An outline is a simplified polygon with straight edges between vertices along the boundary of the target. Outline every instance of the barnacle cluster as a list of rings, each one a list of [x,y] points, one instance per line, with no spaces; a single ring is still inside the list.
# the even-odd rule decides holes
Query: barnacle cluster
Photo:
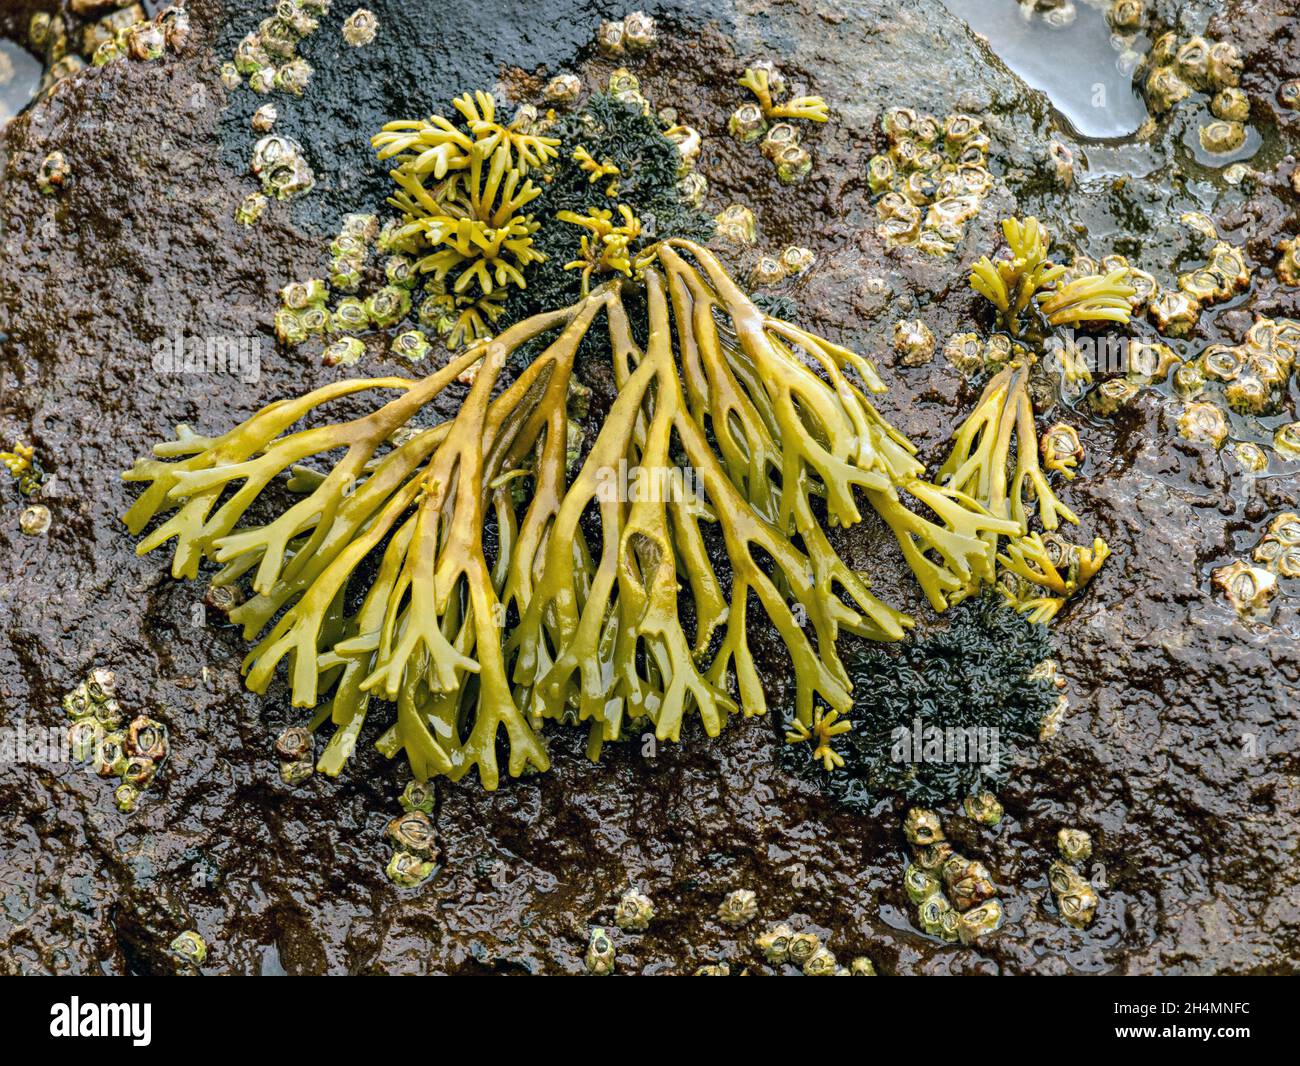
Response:
[[[1251,561],[1239,559],[1212,571],[1212,586],[1223,595],[1242,617],[1260,617],[1266,613],[1273,599],[1282,587],[1277,579],[1292,579],[1300,577],[1300,517],[1294,512],[1284,512],[1275,516],[1251,553]]]
[[[930,810],[913,807],[906,812],[903,831],[912,851],[912,860],[904,869],[904,892],[916,909],[917,923],[925,933],[951,943],[974,944],[997,930],[1002,925],[1003,913],[997,890],[987,866],[956,852],[947,840],[938,815]]]
[[[835,956],[816,933],[809,930],[796,932],[790,924],[783,922],[757,935],[753,943],[768,964],[775,967],[795,966],[806,976],[837,976],[842,975],[875,976],[876,972],[871,960],[863,955],[853,958],[847,968],[840,966]]]
[[[1294,512],[1284,512],[1277,515],[1269,525],[1267,531],[1252,551],[1252,558],[1282,578],[1300,578],[1300,517]]]
[[[785,100],[786,86],[784,75],[769,61],[761,61],[745,69],[738,83],[753,94],[756,102],[742,104],[729,119],[728,128],[732,136],[743,144],[759,143],[761,154],[773,165],[779,181],[787,185],[803,181],[812,170],[812,156],[802,144],[800,128],[794,123],[802,121],[825,123],[830,118],[827,104],[821,96],[797,95]]]
[[[1225,408],[1244,416],[1268,416],[1280,413],[1286,401],[1300,348],[1300,323],[1292,319],[1257,316],[1240,345],[1212,343],[1175,369],[1172,379],[1174,391],[1185,404],[1178,418],[1178,432],[1188,441],[1221,447],[1231,432]],[[1273,444],[1277,453],[1289,458],[1285,431],[1279,429]]]
[[[232,91],[246,81],[249,88],[262,95],[281,90],[295,96],[303,96],[314,72],[310,64],[298,54],[299,44],[318,30],[321,18],[329,13],[332,0],[276,0],[273,14],[263,19],[256,30],[244,36],[237,45],[233,57],[222,66],[222,82]]]
[[[1204,264],[1180,273],[1176,279],[1176,288],[1166,290],[1157,283],[1146,292],[1143,301],[1150,319],[1163,336],[1183,337],[1196,327],[1202,308],[1229,300],[1247,288],[1252,277],[1240,248],[1219,239],[1211,220],[1197,213],[1187,213],[1181,220],[1214,242]],[[1139,281],[1137,288],[1145,291],[1146,285]]]
[[[275,749],[280,761],[280,777],[286,784],[295,785],[304,781],[314,773],[315,764],[314,755],[314,737],[311,731],[298,726],[291,726],[283,731],[276,739]]]
[[[658,25],[652,17],[641,11],[635,11],[620,20],[603,20],[598,29],[596,43],[601,52],[609,56],[622,56],[625,52],[640,53],[653,49],[658,37]]]
[[[890,146],[885,152],[872,157],[867,166],[867,177],[879,221],[876,232],[889,246],[912,245],[932,255],[948,255],[964,236],[966,222],[975,217],[994,182],[987,163],[989,140],[978,117],[956,112],[942,119],[904,107],[893,107],[885,112],[880,123]]]
[[[252,174],[260,180],[263,196],[284,200],[309,193],[315,185],[315,176],[301,144],[293,138],[272,134],[259,140],[254,147],[250,166]],[[248,203],[246,199],[239,210],[244,210]]]
[[[321,357],[327,365],[351,365],[365,353],[365,345],[357,335],[375,328],[386,329],[396,325],[411,313],[416,271],[414,259],[397,251],[398,247],[413,252],[413,244],[396,239],[397,224],[391,224],[381,233],[376,215],[356,213],[345,216],[337,234],[330,240],[327,276],[290,283],[281,290],[281,305],[275,317],[276,335],[283,345],[298,345],[315,336],[329,339]],[[420,330],[408,330],[391,339],[390,353],[411,362],[419,362],[428,354],[429,342]],[[432,329],[444,326],[443,303],[426,298],[420,310],[420,324]],[[374,276],[369,269],[376,246],[391,253],[382,260],[382,283],[363,293],[363,281]],[[455,325],[454,316],[445,322],[444,333]],[[430,287],[442,295],[446,289],[439,283]],[[428,318],[435,309],[438,317]]]
[[[0,450],[0,462],[8,471],[22,496],[30,497],[38,494],[44,481],[44,473],[36,456],[34,447],[17,440],[11,451]]]
[[[73,690],[63,697],[64,710],[73,721],[68,730],[69,747],[75,761],[89,761],[98,775],[120,779],[114,795],[116,805],[124,814],[134,810],[143,791],[150,785],[169,751],[168,731],[163,724],[146,716],[138,716],[127,723],[125,714],[115,695],[115,676],[110,669],[96,668]]]
[[[434,873],[439,855],[436,831],[430,818],[432,795],[428,786],[418,781],[409,784],[402,798],[403,813],[393,818],[387,825],[386,835],[393,849],[385,871],[390,880],[402,887],[415,887],[427,880]]]
[[[1061,920],[1073,928],[1082,929],[1091,924],[1100,901],[1097,891],[1078,867],[1092,855],[1091,836],[1084,831],[1069,827],[1059,830],[1057,842],[1061,858],[1052,862],[1049,867],[1048,880]]]
[[[1217,41],[1201,36],[1181,37],[1171,30],[1156,38],[1145,61],[1140,81],[1150,108],[1158,115],[1166,114],[1185,101],[1202,106],[1208,104],[1209,115],[1203,117],[1197,134],[1201,147],[1212,156],[1234,153],[1246,140],[1246,124],[1250,113],[1250,99],[1238,86],[1243,64],[1237,48],[1228,41]]]
[[[854,811],[868,813],[883,794],[898,793],[917,803],[935,803],[967,797],[998,786],[1006,779],[1013,751],[1034,741],[1060,698],[1055,678],[1039,668],[1050,653],[1049,631],[1004,606],[999,596],[990,595],[960,605],[945,617],[947,625],[911,638],[895,650],[859,645],[846,649],[846,663],[853,686],[853,706],[831,724],[852,727],[826,737],[824,743],[836,754],[829,767],[809,743],[795,743],[783,750],[784,764]],[[792,737],[799,734],[793,722],[788,726]]]
[[[122,58],[148,62],[160,59],[168,52],[181,53],[186,49],[191,35],[190,16],[180,4],[163,6],[151,19],[140,2],[121,6],[100,3],[91,5],[72,4],[70,14],[76,16],[93,15],[109,6],[116,8],[98,18],[85,19],[74,30],[63,13],[37,12],[31,16],[28,26],[28,40],[33,52],[42,57],[48,65],[41,86],[41,93],[47,93],[60,81],[85,69],[87,60],[98,68]]]

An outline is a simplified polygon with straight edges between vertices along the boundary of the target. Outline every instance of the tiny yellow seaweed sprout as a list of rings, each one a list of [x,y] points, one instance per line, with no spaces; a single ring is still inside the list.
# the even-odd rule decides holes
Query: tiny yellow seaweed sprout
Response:
[[[827,122],[829,118],[828,105],[821,96],[806,96],[794,97],[782,103],[776,103],[773,96],[778,92],[772,82],[770,70],[762,66],[747,68],[738,83],[753,92],[766,119],[799,119],[822,123]]]
[[[0,451],[0,461],[15,479],[19,479],[32,469],[32,461],[34,457],[34,448],[19,441],[15,443],[13,451]]]
[[[629,277],[633,275],[632,243],[641,235],[641,223],[627,206],[620,204],[618,210],[623,222],[615,226],[613,212],[607,209],[590,208],[585,216],[566,210],[557,213],[557,220],[585,228],[589,232],[580,238],[580,257],[566,264],[565,269],[581,270],[583,296],[589,292],[591,274],[606,272],[617,272]]]
[[[1002,229],[1011,253],[1011,258],[992,261],[986,255],[974,264],[970,280],[973,289],[994,304],[1001,314],[1004,327],[1014,333],[1018,332],[1020,316],[1036,292],[1054,283],[1066,271],[1063,266],[1052,264],[1047,258],[1051,238],[1035,217],[1022,221],[1011,218],[1003,220]]]
[[[1021,221],[1013,218],[1003,219],[1002,229],[1012,257],[993,260],[985,255],[973,265],[970,282],[973,289],[994,304],[1000,313],[1002,326],[1014,335],[1020,332],[1020,317],[1034,299],[1051,326],[1058,326],[1090,321],[1128,322],[1131,310],[1129,299],[1135,291],[1128,281],[1128,271],[1122,268],[1105,275],[1091,274],[1073,278],[1060,285],[1067,268],[1047,260],[1051,237],[1035,217]]]
[[[611,196],[617,195],[618,183],[617,179],[621,176],[620,168],[608,159],[601,161],[596,160],[590,153],[586,147],[579,145],[573,152],[573,159],[588,176],[588,184],[594,184],[603,178],[607,177],[611,179],[606,187],[606,195]]]
[[[847,719],[842,719],[839,710],[825,711],[819,706],[814,712],[812,725],[806,725],[797,718],[792,721],[786,736],[787,743],[793,744],[814,741],[813,758],[822,762],[824,769],[828,772],[844,766],[844,758],[832,749],[833,737],[852,731],[852,723]]]

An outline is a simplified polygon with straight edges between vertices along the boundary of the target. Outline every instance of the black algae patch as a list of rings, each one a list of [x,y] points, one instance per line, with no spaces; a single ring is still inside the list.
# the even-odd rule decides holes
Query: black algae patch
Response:
[[[898,794],[912,802],[931,805],[1000,786],[1006,779],[1015,751],[1036,740],[1044,717],[1057,701],[1057,691],[1050,677],[1029,676],[1053,652],[1048,629],[1004,607],[997,597],[988,596],[953,608],[947,626],[890,648],[859,643],[845,649],[845,660],[853,685],[852,731],[833,738],[832,745],[846,764],[828,774],[812,755],[812,743],[786,746],[784,756],[788,766],[848,807],[865,812],[884,794]]]

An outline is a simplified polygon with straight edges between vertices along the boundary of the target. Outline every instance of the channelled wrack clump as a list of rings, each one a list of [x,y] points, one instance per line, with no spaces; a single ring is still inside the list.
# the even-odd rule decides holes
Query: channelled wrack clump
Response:
[[[418,780],[477,772],[484,786],[549,766],[546,722],[585,726],[592,759],[605,743],[648,732],[674,741],[693,718],[715,737],[733,713],[764,714],[765,690],[749,642],[749,624],[766,616],[787,649],[793,673],[793,736],[816,739],[820,764],[835,767],[834,744],[853,705],[853,680],[836,648],[842,632],[877,641],[900,641],[914,621],[872,594],[865,576],[840,557],[827,531],[862,521],[864,500],[883,519],[937,610],[995,582],[1000,558],[1031,542],[1024,519],[961,462],[937,484],[927,478],[914,446],[882,417],[869,397],[885,390],[869,360],[757,307],[706,247],[618,210],[606,185],[549,168],[553,184],[574,179],[591,199],[562,202],[568,217],[545,225],[521,211],[538,198],[522,174],[573,155],[573,145],[499,122],[487,96],[459,99],[460,123],[393,124],[386,131],[408,237],[422,247],[421,268],[446,282],[450,294],[480,302],[505,289],[522,298],[525,268],[552,269],[543,306],[472,344],[422,380],[395,377],[343,380],[267,407],[230,431],[209,438],[184,427],[123,476],[146,487],[124,518],[144,553],[174,541],[172,575],[192,579],[205,562],[217,565],[213,586],[248,586],[249,594],[228,615],[254,644],[244,664],[249,688],[265,693],[283,662],[295,706],[313,710],[308,727],[335,726],[317,769],[340,773],[374,704],[395,705],[395,717],[376,743],[390,758],[404,752]],[[580,355],[604,362],[617,394],[586,448],[574,450],[570,404]],[[668,189],[676,168],[651,185],[625,154],[616,192],[643,209]],[[628,114],[609,105],[609,124],[583,123],[591,158],[605,158]],[[435,397],[464,383],[455,417],[428,426]],[[374,409],[345,421],[329,421],[329,405],[365,394]],[[688,229],[697,219],[674,198],[656,222]],[[544,248],[546,238],[569,243],[563,258]],[[660,147],[642,131],[622,143]]]
[[[819,782],[825,793],[855,810],[866,811],[883,795],[899,794],[916,803],[937,804],[997,788],[1006,780],[1017,749],[1033,742],[1060,696],[1049,672],[1040,668],[1052,653],[1048,628],[1003,607],[996,597],[988,596],[966,602],[946,616],[947,625],[893,647],[856,644],[845,655],[854,690],[853,729],[836,738],[835,748],[842,767],[829,775],[800,748],[786,748],[785,762],[803,776]]]
[[[372,699],[394,701],[398,718],[378,742],[389,756],[405,750],[417,775],[460,777],[474,766],[488,788],[499,782],[498,742],[506,739],[510,774],[550,765],[540,725],[549,719],[587,724],[592,755],[633,728],[675,740],[689,715],[715,736],[732,712],[764,713],[765,695],[747,639],[751,607],[760,607],[782,636],[795,670],[797,719],[811,726],[817,701],[844,712],[851,705],[850,680],[835,647],[843,630],[876,640],[900,640],[912,620],[871,595],[864,578],[835,553],[821,521],[850,526],[862,518],[855,492],[860,490],[936,577],[955,586],[993,577],[985,532],[1015,530],[963,496],[925,482],[908,442],[879,416],[863,389],[881,389],[872,366],[856,354],[758,311],[710,252],[687,241],[658,244],[639,272],[647,317],[634,328],[617,278],[569,306],[529,318],[472,347],[420,382],[394,378],[342,381],[269,407],[220,437],[202,437],[185,428],[124,476],[147,486],[125,519],[136,534],[167,513],[139,545],[146,552],[175,539],[173,575],[193,578],[204,559],[220,564],[215,585],[250,581],[254,595],[230,613],[256,643],[245,664],[251,689],[265,692],[280,662],[287,663],[294,702],[338,727],[318,765],[337,774],[354,746]],[[576,476],[567,474],[568,394],[577,345],[595,329],[602,334],[620,391]],[[292,428],[331,401],[361,391],[398,393],[370,414],[339,424]],[[412,419],[475,363],[480,370],[455,419],[411,432]],[[283,474],[300,499],[266,524],[240,524],[254,501]],[[617,483],[617,470],[666,474],[659,486],[627,493]],[[503,390],[503,368],[527,344],[541,349]],[[704,527],[723,544],[729,571],[715,569]],[[932,507],[932,519],[904,507],[904,495]],[[324,471],[303,466],[342,452]]]

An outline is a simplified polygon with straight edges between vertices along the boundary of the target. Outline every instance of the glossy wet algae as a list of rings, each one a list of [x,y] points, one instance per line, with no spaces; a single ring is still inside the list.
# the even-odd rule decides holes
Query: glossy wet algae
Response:
[[[778,765],[779,722],[748,722],[716,741],[610,753],[598,768],[575,745],[553,747],[554,771],[486,795],[471,785],[443,789],[434,815],[446,863],[422,890],[399,890],[385,880],[383,831],[404,780],[364,743],[348,775],[291,789],[279,782],[271,740],[294,717],[280,688],[264,701],[241,690],[239,634],[201,610],[202,585],[174,583],[152,559],[136,560],[116,521],[130,500],[115,474],[174,421],[216,430],[279,397],[335,378],[308,353],[278,354],[269,340],[275,291],[297,277],[343,211],[377,206],[386,179],[356,135],[352,107],[312,98],[282,108],[324,180],[318,205],[306,199],[246,232],[233,223],[252,139],[235,110],[222,117],[214,64],[202,56],[167,68],[124,67],[79,80],[11,127],[0,208],[6,240],[0,303],[0,436],[30,438],[53,467],[51,531],[42,539],[18,535],[16,499],[7,495],[0,535],[2,722],[58,723],[58,698],[97,662],[115,666],[122,701],[167,723],[174,743],[167,770],[134,815],[118,815],[101,780],[68,766],[8,765],[0,770],[0,799],[14,828],[0,839],[0,958],[14,972],[168,971],[167,944],[184,928],[197,928],[209,944],[205,972],[581,971],[588,915],[600,915],[631,881],[649,889],[662,916],[647,936],[619,938],[620,968],[676,972],[720,957],[747,958],[748,940],[712,918],[726,891],[753,884],[765,917],[799,916],[850,954],[867,951],[882,972],[1248,971],[1293,969],[1296,949],[1294,736],[1297,678],[1295,606],[1284,601],[1269,626],[1246,630],[1208,591],[1205,569],[1253,541],[1267,516],[1297,496],[1288,470],[1249,482],[1214,455],[1176,441],[1156,392],[1115,420],[1079,418],[1089,460],[1065,494],[1115,549],[1115,557],[1055,628],[1072,707],[1057,739],[1032,747],[999,795],[1009,812],[995,833],[945,818],[960,846],[990,866],[1007,910],[1007,927],[978,950],[946,948],[914,930],[900,887],[899,807],[884,798],[866,816],[840,809]],[[881,248],[860,166],[881,145],[876,118],[888,104],[993,113],[994,163],[1063,239],[1096,256],[1135,219],[1149,216],[1153,260],[1185,240],[1167,214],[1213,190],[1163,170],[1170,191],[1152,199],[1133,181],[1053,194],[1044,183],[1051,109],[996,68],[938,5],[863,4],[858,12],[818,13],[797,5],[712,26],[704,11],[643,63],[643,84],[652,99],[672,99],[703,132],[715,207],[737,199],[756,208],[764,248],[796,240],[814,247],[820,266],[788,287],[816,331],[881,354],[896,318],[923,316],[939,338],[972,323],[964,265],[990,249],[1010,198],[997,192],[952,260],[931,261]],[[746,57],[772,51],[834,104],[838,120],[811,140],[817,162],[808,185],[786,190],[720,131],[741,95],[730,83]],[[431,104],[461,90],[455,61],[515,88],[537,82],[508,66],[515,58],[606,73],[613,64],[582,51],[598,13],[555,6],[564,37],[548,52],[541,27],[507,17],[492,26],[506,51],[487,53],[469,31],[436,22],[465,47],[437,86],[380,65],[383,94],[404,108],[415,84]],[[976,390],[939,362],[919,369],[888,367],[883,412],[934,455]],[[261,380],[194,389],[149,369],[153,340],[177,332],[261,337]],[[1098,920],[1084,933],[1058,924],[1045,879],[1061,824],[1088,827],[1106,880]],[[1280,181],[1228,193],[1224,210],[1260,257],[1294,204]],[[910,580],[869,523],[846,546],[888,599],[908,603]],[[24,177],[54,147],[67,150],[76,174],[69,196],[46,202]],[[388,113],[359,64],[347,84],[378,118]],[[774,706],[782,700],[780,645],[757,631],[771,666]],[[171,116],[164,137],[138,122],[143,97]],[[1268,284],[1258,298],[1278,313],[1296,314],[1295,295]],[[194,4],[204,41],[223,20],[213,4]],[[1258,5],[1238,5],[1228,23],[1247,28]],[[1235,331],[1230,306],[1204,328]],[[194,78],[210,87],[205,105],[191,105]],[[316,142],[307,115],[327,108]],[[1254,758],[1243,757],[1243,733],[1257,737]],[[360,371],[396,369],[373,358]]]

